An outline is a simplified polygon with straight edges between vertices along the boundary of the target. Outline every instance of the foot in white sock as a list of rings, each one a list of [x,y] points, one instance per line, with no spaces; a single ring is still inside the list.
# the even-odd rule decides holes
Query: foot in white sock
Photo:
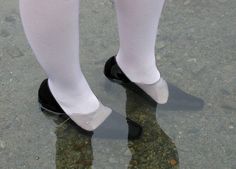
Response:
[[[169,95],[169,92],[167,83],[161,76],[160,79],[156,82],[152,84],[148,84],[136,83],[137,87],[138,86],[150,96],[158,103],[160,104],[164,104],[167,103]]]
[[[151,84],[141,83],[137,82],[133,82],[123,71],[117,63],[116,58],[114,55],[113,57],[109,58],[106,63],[104,67],[104,73],[106,77],[112,81],[116,82],[137,92],[139,93],[141,92],[138,92],[137,87],[143,91],[157,103],[161,104],[165,104],[168,101],[169,93],[167,82],[161,77],[155,82]]]
[[[142,134],[142,128],[140,125],[128,118],[123,116],[109,108],[105,106],[99,101],[99,108],[94,111],[86,114],[80,113],[74,113],[67,115],[63,109],[58,103],[51,91],[48,84],[48,79],[45,79],[41,84],[38,91],[38,102],[39,100],[41,110],[48,113],[53,114],[71,119],[73,123],[71,124],[76,124],[76,128],[78,128],[81,133],[91,137],[92,135],[96,137],[102,138],[117,139],[127,139],[127,137],[132,140],[140,138]]]

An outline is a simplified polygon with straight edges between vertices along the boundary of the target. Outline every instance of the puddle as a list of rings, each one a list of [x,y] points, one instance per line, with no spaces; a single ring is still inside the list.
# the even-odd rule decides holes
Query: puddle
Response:
[[[125,115],[143,126],[143,134],[141,138],[133,141],[125,139],[104,139],[95,134],[90,137],[81,134],[79,130],[76,129],[76,125],[71,121],[66,121],[63,119],[57,119],[56,123],[60,125],[56,131],[57,138],[56,147],[56,159],[57,169],[70,168],[105,168],[130,169],[139,168],[141,169],[148,168],[152,169],[157,168],[169,169],[174,168],[179,168],[179,160],[177,148],[174,142],[163,130],[158,123],[156,116],[156,112],[159,106],[154,104],[139,96],[131,90],[125,90],[126,97]],[[174,103],[179,100],[181,101],[177,108],[180,110],[201,110],[203,106],[203,101],[200,99],[187,94],[171,84],[170,90],[175,94],[182,97],[182,98],[175,101],[175,95],[170,96]],[[193,102],[192,107],[184,104],[189,102]],[[175,108],[176,104],[172,107],[170,102],[170,107]]]

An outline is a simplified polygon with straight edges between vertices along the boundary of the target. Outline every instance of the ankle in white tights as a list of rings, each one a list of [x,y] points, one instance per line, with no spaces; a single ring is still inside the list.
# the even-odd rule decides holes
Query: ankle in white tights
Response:
[[[118,20],[119,35],[120,43],[120,47],[116,59],[119,66],[129,79],[134,82],[147,84],[151,84],[159,80],[160,76],[159,70],[157,69],[155,57],[155,44],[159,21],[162,10],[164,4],[164,0],[134,0],[115,0],[116,11]]]

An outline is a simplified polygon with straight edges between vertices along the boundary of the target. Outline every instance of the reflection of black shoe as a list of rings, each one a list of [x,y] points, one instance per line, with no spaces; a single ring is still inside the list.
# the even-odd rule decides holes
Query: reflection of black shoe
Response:
[[[103,138],[120,139],[128,139],[132,140],[140,138],[140,137],[142,133],[142,127],[138,124],[130,119],[126,117],[126,118],[118,113],[112,110],[112,111],[108,117],[94,130],[87,130],[77,125],[79,131],[83,134],[90,136],[95,135],[93,136]],[[48,85],[48,79],[45,79],[41,84],[38,91],[38,101],[40,105],[41,110],[45,112],[51,113],[56,115],[64,117],[69,118],[73,121],[64,111],[58,103],[52,94]]]
[[[167,102],[169,94],[168,86],[166,81],[161,77],[160,78],[158,81],[152,84],[147,84],[135,83],[130,80],[121,69],[117,63],[116,60],[116,56],[113,56],[107,60],[104,67],[104,73],[106,77],[110,80],[119,84],[134,91],[134,92],[138,94],[142,97],[144,97],[150,101],[155,104],[157,103],[161,104],[165,104]],[[152,92],[155,91],[157,92]]]
[[[168,83],[168,85],[170,93],[169,99],[167,104],[163,105],[161,105],[157,108],[160,110],[175,111],[199,111],[203,109],[205,103],[204,102],[202,99],[195,96],[189,94],[177,87],[170,83]]]

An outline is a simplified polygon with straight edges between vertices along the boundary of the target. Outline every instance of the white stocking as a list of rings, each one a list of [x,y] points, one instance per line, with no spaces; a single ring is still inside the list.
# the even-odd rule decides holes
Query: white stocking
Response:
[[[86,115],[98,109],[99,105],[99,101],[90,88],[82,72],[81,71],[79,59],[79,0],[20,0],[20,14],[26,36],[39,63],[47,74],[48,78],[49,87],[54,97],[62,108],[69,116],[73,117],[77,114],[81,114]],[[103,117],[99,117],[101,122],[108,114],[103,114]],[[99,122],[97,121],[93,123],[99,124]],[[78,124],[84,126],[77,121]]]
[[[135,83],[158,103],[163,104],[167,102],[169,94],[168,86],[165,80],[161,78],[159,70],[157,69],[155,55],[155,44],[159,21],[163,6],[165,0],[115,0],[117,16],[118,20],[119,31],[120,47],[116,59],[117,63],[121,69],[131,81]]]
[[[119,28],[120,48],[116,58],[119,66],[131,81],[141,83],[147,84],[151,84],[155,82],[160,78],[160,74],[156,66],[155,57],[155,44],[158,25],[160,17],[164,3],[164,0],[115,0],[118,23]]]

